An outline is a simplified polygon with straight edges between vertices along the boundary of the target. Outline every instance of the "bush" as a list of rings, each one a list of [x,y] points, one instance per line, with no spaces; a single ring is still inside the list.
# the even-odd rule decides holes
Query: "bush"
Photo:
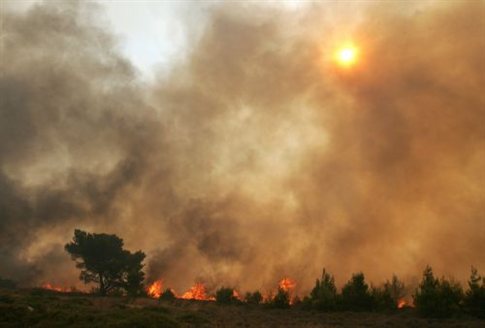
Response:
[[[234,290],[235,289],[222,287],[216,291],[216,302],[220,304],[232,304],[239,303],[239,299],[235,296]]]
[[[256,291],[252,293],[250,292],[246,293],[245,300],[247,304],[252,304],[256,305],[260,304],[263,298],[261,293],[258,291]]]
[[[393,307],[397,309],[399,301],[405,297],[406,296],[405,287],[404,283],[398,279],[397,275],[393,275],[391,281],[387,281],[384,285],[384,289],[387,294],[389,294],[393,302]]]
[[[160,300],[169,301],[175,300],[175,298],[176,298],[174,293],[171,289],[167,288],[160,296],[159,298]]]
[[[396,275],[393,275],[392,279],[385,282],[381,288],[372,287],[371,294],[373,299],[374,309],[379,310],[393,310],[398,308],[398,304],[401,299],[405,296],[405,287],[404,283],[399,280]]]
[[[368,311],[373,309],[373,300],[371,294],[370,294],[368,285],[365,282],[365,278],[363,273],[355,273],[352,277],[342,289],[342,305],[343,309],[347,310],[356,311]]]
[[[315,286],[312,290],[309,297],[304,300],[305,307],[308,307],[322,311],[331,311],[336,309],[338,300],[337,291],[334,280],[334,277],[328,273],[324,269],[320,281],[318,278],[316,281]]]
[[[485,318],[485,277],[481,277],[475,267],[471,267],[471,274],[469,282],[468,280],[469,289],[466,293],[464,301],[465,308],[468,313],[474,316],[481,318]]]
[[[423,278],[416,291],[414,297],[414,303],[418,314],[425,317],[444,318],[453,316],[460,312],[463,298],[463,292],[461,286],[457,283],[443,278],[440,280],[434,277],[431,267],[427,266],[423,273]]]
[[[274,298],[269,302],[270,306],[276,308],[285,309],[290,307],[290,300],[289,293],[283,289],[279,288],[277,293]]]
[[[13,280],[2,278],[0,276],[0,288],[7,289],[15,289],[17,286],[16,282],[13,281]]]
[[[380,311],[384,311],[393,310],[397,308],[397,304],[393,299],[391,295],[390,290],[384,286],[384,287],[381,288],[377,287],[373,287],[371,288],[371,292],[373,308],[376,310]]]

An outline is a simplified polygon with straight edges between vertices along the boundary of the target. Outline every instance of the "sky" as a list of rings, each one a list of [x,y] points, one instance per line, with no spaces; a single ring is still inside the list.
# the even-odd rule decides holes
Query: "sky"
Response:
[[[483,252],[485,236],[485,157],[484,38],[483,1],[356,2],[162,2],[2,1],[0,108],[0,264],[0,277],[14,278],[26,286],[50,283],[81,288],[76,267],[62,247],[72,238],[74,229],[118,234],[129,250],[143,250],[147,255],[145,266],[148,283],[161,278],[166,285],[182,292],[195,282],[203,282],[212,290],[224,284],[241,290],[268,289],[286,275],[296,280],[301,293],[309,290],[324,267],[335,275],[339,287],[355,272],[362,271],[376,285],[396,273],[410,284],[415,283],[426,265],[431,265],[439,275],[451,275],[464,282],[473,266],[485,271]],[[354,61],[342,63],[338,54],[344,48],[354,49]]]

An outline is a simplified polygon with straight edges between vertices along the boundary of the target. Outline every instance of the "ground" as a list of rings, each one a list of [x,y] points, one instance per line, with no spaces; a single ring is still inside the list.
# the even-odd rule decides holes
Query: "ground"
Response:
[[[158,327],[305,327],[419,327],[485,327],[485,321],[466,317],[443,320],[418,318],[412,309],[401,310],[394,313],[320,313],[291,308],[287,310],[270,309],[263,306],[233,305],[223,306],[214,302],[177,300],[170,302],[162,302],[147,298],[129,299],[125,297],[99,297],[85,294],[73,293],[68,294],[36,289],[28,290],[0,290],[0,327]]]

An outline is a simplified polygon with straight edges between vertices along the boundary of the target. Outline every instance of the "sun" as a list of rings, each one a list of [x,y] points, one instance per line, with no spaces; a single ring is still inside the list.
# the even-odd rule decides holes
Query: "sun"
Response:
[[[336,55],[336,59],[339,64],[344,67],[348,67],[353,65],[356,61],[358,52],[356,47],[350,45],[341,48],[337,51]]]

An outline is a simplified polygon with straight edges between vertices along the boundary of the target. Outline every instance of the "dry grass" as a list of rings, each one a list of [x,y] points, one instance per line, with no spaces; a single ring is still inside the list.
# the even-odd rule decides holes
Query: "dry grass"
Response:
[[[150,327],[295,327],[308,328],[313,327],[417,327],[485,327],[485,321],[469,318],[460,318],[444,320],[419,319],[411,308],[391,314],[377,313],[353,313],[349,312],[323,313],[293,309],[286,310],[270,309],[263,306],[254,306],[240,305],[222,306],[212,302],[177,300],[170,302],[160,302],[156,300],[145,298],[131,299],[119,297],[101,297],[79,294],[66,294],[36,290],[23,290],[19,291],[0,291],[0,327]]]

